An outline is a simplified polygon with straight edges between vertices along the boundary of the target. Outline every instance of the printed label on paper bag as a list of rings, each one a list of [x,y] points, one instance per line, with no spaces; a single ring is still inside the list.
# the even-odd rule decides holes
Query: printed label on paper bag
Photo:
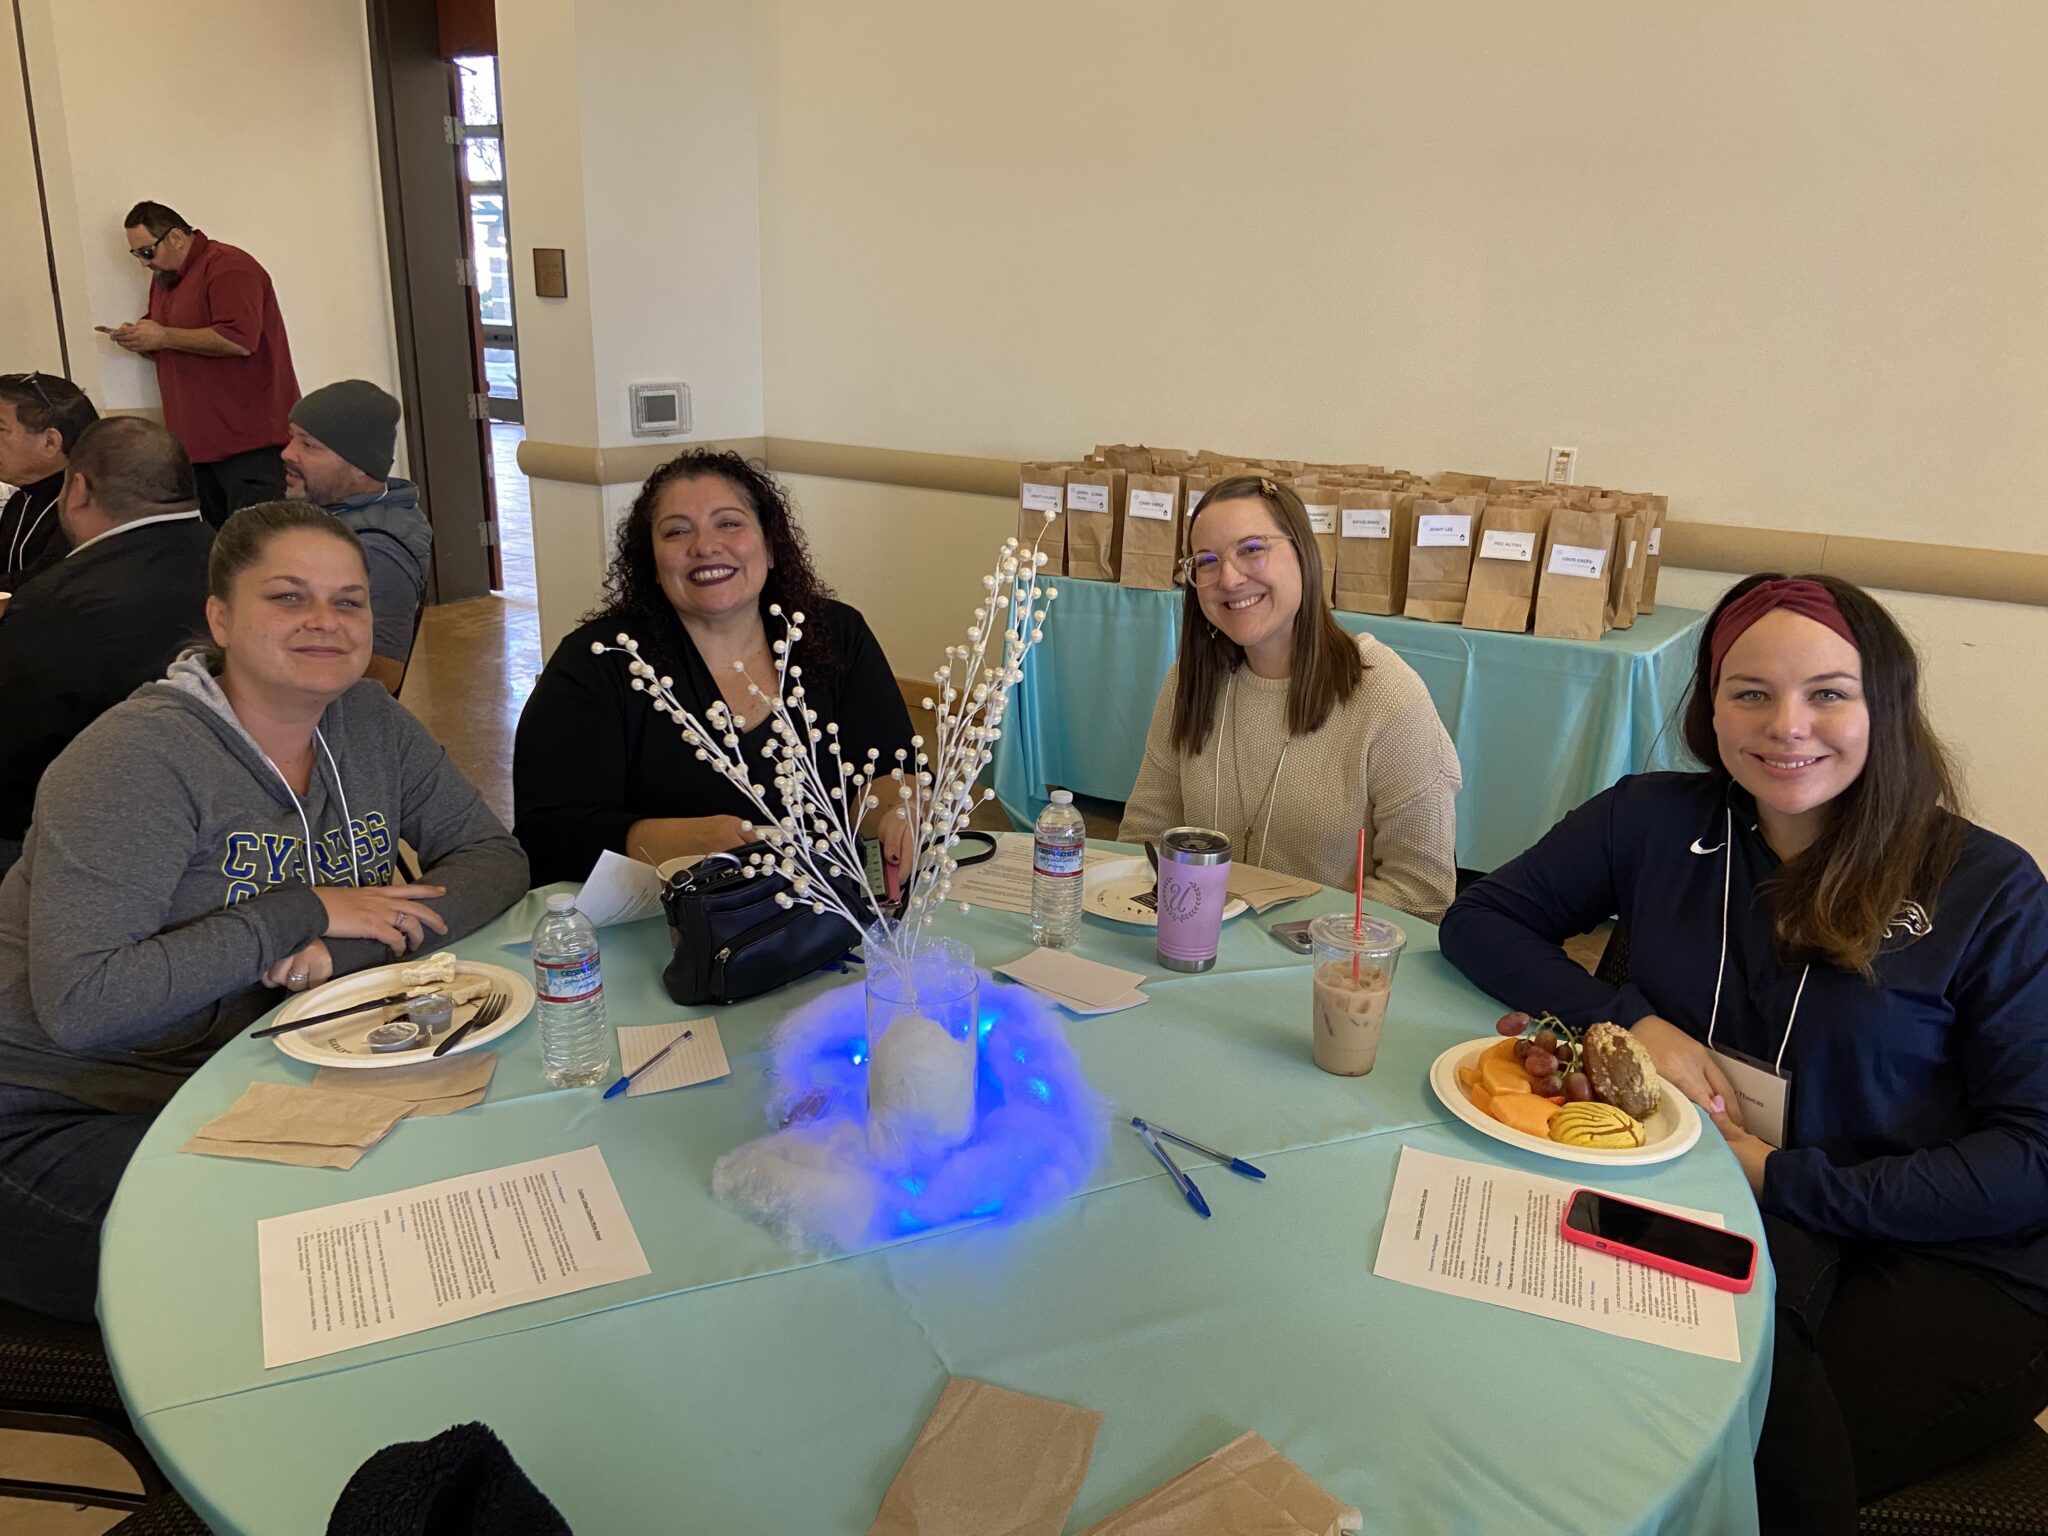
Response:
[[[1337,507],[1333,504],[1305,504],[1305,511],[1313,532],[1321,534],[1333,534],[1337,532]]]
[[[1391,535],[1391,511],[1387,509],[1361,508],[1345,508],[1342,512],[1342,525],[1341,532],[1343,537],[1388,539]]]
[[[1472,516],[1468,514],[1432,514],[1418,517],[1416,547],[1469,547]]]
[[[1128,516],[1151,520],[1172,521],[1175,498],[1174,493],[1148,490],[1131,490],[1128,499]]]
[[[1490,530],[1483,533],[1480,557],[1528,562],[1533,560],[1536,533]]]
[[[1649,552],[1652,557],[1660,555],[1662,526],[1658,526],[1651,531],[1649,538]]]
[[[1031,483],[1022,483],[1020,493],[1021,510],[1058,513],[1061,509],[1060,486]]]
[[[1637,548],[1637,540],[1631,539],[1628,543],[1628,549],[1625,570],[1632,570]]]
[[[1067,488],[1067,506],[1070,511],[1106,513],[1110,510],[1109,500],[1110,490],[1108,486],[1084,484],[1069,484]]]
[[[1607,550],[1558,543],[1552,546],[1547,570],[1551,574],[1586,577],[1597,579],[1603,577]]]

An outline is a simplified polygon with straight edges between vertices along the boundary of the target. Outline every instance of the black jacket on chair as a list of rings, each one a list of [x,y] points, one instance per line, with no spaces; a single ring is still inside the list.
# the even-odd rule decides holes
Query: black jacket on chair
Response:
[[[0,816],[0,845],[20,842],[29,824],[37,785],[46,766],[90,723],[145,682],[161,677],[179,650],[204,638],[208,562],[213,532],[196,512],[187,518],[120,527],[39,572],[16,591],[0,620]]]

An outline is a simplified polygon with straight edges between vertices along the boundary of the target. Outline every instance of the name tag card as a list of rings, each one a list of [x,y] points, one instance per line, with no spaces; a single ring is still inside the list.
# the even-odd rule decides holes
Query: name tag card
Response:
[[[1561,544],[1552,545],[1547,570],[1551,574],[1599,579],[1604,576],[1607,550]]]
[[[1658,526],[1651,531],[1648,542],[1650,555],[1655,556],[1660,555],[1662,526]]]
[[[1391,509],[1347,508],[1342,510],[1342,524],[1341,533],[1343,537],[1387,539],[1391,538]]]
[[[1529,562],[1533,560],[1537,534],[1533,532],[1517,532],[1491,530],[1484,532],[1479,553],[1482,558]]]
[[[1148,490],[1132,490],[1128,497],[1128,516],[1151,520],[1169,521],[1173,520],[1175,497],[1173,493]]]
[[[1305,504],[1305,509],[1312,531],[1321,534],[1333,534],[1338,531],[1337,518],[1337,508],[1335,504]]]
[[[1470,542],[1471,514],[1426,514],[1418,518],[1416,547],[1468,547]]]
[[[1048,511],[1056,513],[1061,510],[1060,486],[1024,482],[1021,486],[1020,498],[1022,510],[1044,512]]]
[[[1628,542],[1627,556],[1625,570],[1632,570],[1636,554],[1638,541],[1632,538]]]
[[[1070,484],[1067,488],[1067,506],[1070,511],[1097,513],[1106,513],[1110,511],[1110,488],[1104,485]]]

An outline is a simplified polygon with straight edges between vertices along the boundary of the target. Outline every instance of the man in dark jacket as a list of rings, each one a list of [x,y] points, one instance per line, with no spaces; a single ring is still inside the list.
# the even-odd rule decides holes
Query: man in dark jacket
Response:
[[[43,771],[80,731],[147,681],[160,678],[180,648],[204,638],[208,562],[213,532],[200,515],[193,468],[178,440],[162,427],[138,418],[112,418],[93,423],[73,445],[59,509],[72,551],[21,586],[0,623],[0,815],[0,875],[18,859]]]
[[[69,548],[56,510],[68,454],[83,430],[98,418],[94,406],[74,383],[58,375],[34,371],[0,375],[0,480],[19,487],[0,507],[0,593],[18,588],[30,574],[60,559]]]
[[[313,391],[292,408],[283,459],[287,497],[321,506],[351,529],[362,543],[370,577],[374,651],[366,675],[396,695],[406,670],[431,567],[433,532],[412,481],[391,476],[400,406],[396,399],[367,380],[344,380]]]

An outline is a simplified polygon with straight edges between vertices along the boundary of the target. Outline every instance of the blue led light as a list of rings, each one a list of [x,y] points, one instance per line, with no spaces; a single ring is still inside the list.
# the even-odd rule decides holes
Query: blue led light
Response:
[[[788,1016],[777,1029],[772,1051],[770,1126],[789,1128],[781,1134],[833,1147],[836,1173],[864,1176],[872,1198],[861,1243],[881,1242],[965,1221],[1025,1219],[1053,1208],[1081,1186],[1108,1139],[1107,1106],[1089,1089],[1053,1006],[1024,987],[994,987],[984,975],[978,1019],[977,1126],[968,1142],[928,1161],[882,1166],[867,1156],[865,993],[858,983],[837,987]],[[835,1228],[832,1243],[844,1243],[844,1228]]]

